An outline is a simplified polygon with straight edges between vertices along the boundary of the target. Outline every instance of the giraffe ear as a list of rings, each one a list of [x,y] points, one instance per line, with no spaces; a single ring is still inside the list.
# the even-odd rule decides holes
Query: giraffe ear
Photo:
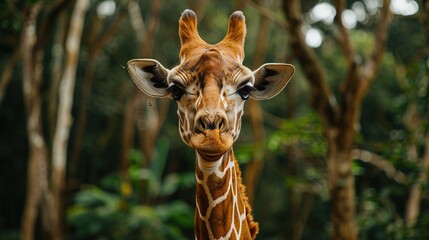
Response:
[[[167,90],[168,86],[167,78],[169,70],[161,65],[158,61],[151,59],[134,59],[127,62],[129,74],[134,82],[140,90],[149,96],[158,98],[167,97],[169,93]]]
[[[263,65],[259,68],[253,72],[255,77],[254,88],[257,90],[249,92],[251,97],[257,100],[262,100],[269,99],[277,95],[288,83],[293,75],[295,71],[294,66],[290,64],[276,63],[269,63]]]

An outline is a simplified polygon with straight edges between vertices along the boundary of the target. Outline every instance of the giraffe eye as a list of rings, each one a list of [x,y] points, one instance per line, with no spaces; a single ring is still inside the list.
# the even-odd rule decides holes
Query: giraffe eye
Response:
[[[245,86],[238,90],[237,93],[243,100],[245,100],[249,98],[250,92],[255,90],[255,88],[251,86],[247,85],[245,85]]]
[[[181,99],[181,97],[185,94],[185,90],[176,85],[171,85],[168,89],[168,91],[170,91],[172,95],[172,98],[177,101]]]

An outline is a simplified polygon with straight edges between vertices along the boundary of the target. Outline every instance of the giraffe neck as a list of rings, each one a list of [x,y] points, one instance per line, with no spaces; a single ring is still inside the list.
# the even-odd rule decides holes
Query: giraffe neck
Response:
[[[258,225],[253,220],[250,206],[244,193],[244,187],[241,182],[241,174],[234,156],[232,148],[216,161],[205,161],[197,152],[196,169],[196,200],[195,223],[195,239],[253,239],[256,235],[258,231]]]

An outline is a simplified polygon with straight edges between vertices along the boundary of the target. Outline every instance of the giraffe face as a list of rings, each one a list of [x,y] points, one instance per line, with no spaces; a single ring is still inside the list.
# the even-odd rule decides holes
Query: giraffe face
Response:
[[[164,67],[156,60],[148,59],[137,59],[128,61],[128,70],[134,82],[146,94],[153,97],[168,97],[175,100],[178,106],[179,128],[183,141],[194,149],[207,160],[216,160],[232,147],[240,132],[244,103],[250,97],[259,100],[272,98],[284,88],[294,73],[294,66],[287,64],[265,64],[253,72],[242,64],[244,56],[244,39],[246,30],[244,17],[241,12],[236,12],[231,15],[227,34],[223,40],[216,44],[208,44],[199,37],[197,29],[197,19],[195,13],[190,10],[185,10],[179,21],[179,34],[181,42],[180,59],[181,61],[179,65],[170,70]]]
[[[217,159],[230,148],[238,136],[241,128],[241,120],[245,100],[250,96],[250,92],[254,89],[254,77],[252,71],[238,63],[228,53],[218,48],[212,47],[198,55],[187,60],[170,71],[167,77],[169,84],[168,88],[172,98],[176,100],[178,106],[179,126],[180,133],[182,138],[185,143],[194,148],[202,155],[209,159]]]

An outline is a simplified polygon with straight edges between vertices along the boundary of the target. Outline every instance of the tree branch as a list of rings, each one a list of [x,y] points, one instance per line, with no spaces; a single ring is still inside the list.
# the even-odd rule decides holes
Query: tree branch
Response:
[[[385,159],[381,156],[376,154],[369,151],[358,149],[354,149],[351,154],[352,155],[352,159],[360,160],[362,161],[370,164],[385,172],[386,176],[403,185],[408,186],[409,182],[405,174],[400,171],[396,170],[394,166],[387,160]]]
[[[155,39],[156,32],[158,29],[160,21],[161,7],[162,7],[161,0],[153,0],[152,2],[151,0],[150,18],[148,23],[146,36],[143,38],[143,42],[139,50],[141,57],[148,57],[151,55],[153,47],[153,43]]]
[[[342,22],[342,14],[344,10],[345,6],[345,1],[343,0],[334,0],[335,4],[336,12],[337,12],[334,19],[339,31],[340,35],[340,42],[342,49],[344,57],[345,57],[347,66],[350,66],[351,63],[354,55],[355,55],[353,48],[351,44],[347,30]]]
[[[0,82],[0,105],[2,101],[4,96],[5,91],[11,79],[12,74],[15,66],[21,57],[22,53],[22,49],[21,46],[17,46],[14,51],[11,58],[9,60],[1,75]]]
[[[97,39],[97,41],[93,43],[90,43],[93,49],[95,56],[101,49],[105,48],[104,47],[113,36],[118,32],[119,28],[120,27],[123,20],[127,15],[128,14],[127,7],[121,6],[119,12],[116,16],[113,22],[105,33]]]
[[[128,7],[129,14],[131,25],[134,30],[137,40],[138,44],[142,42],[147,30],[146,29],[141,12],[141,10],[138,1],[134,0],[129,2]],[[141,34],[136,34],[139,33]]]
[[[377,26],[375,41],[376,42],[371,57],[366,62],[364,66],[360,67],[357,62],[351,59],[345,82],[344,83],[341,89],[341,102],[340,109],[341,113],[340,128],[340,134],[349,136],[340,137],[339,139],[346,139],[349,141],[340,141],[338,144],[352,151],[354,139],[351,135],[354,135],[357,128],[356,126],[360,116],[362,101],[370,85],[375,78],[380,68],[384,51],[384,47],[387,39],[387,31],[391,20],[390,13],[390,0],[384,0],[383,6],[380,12],[380,17]],[[347,46],[347,42],[343,47],[344,51],[351,51],[351,46]],[[342,9],[340,5],[338,9]]]
[[[329,128],[336,125],[338,118],[338,106],[335,97],[331,92],[331,90],[328,84],[327,78],[322,66],[315,53],[315,52],[306,45],[304,36],[301,29],[302,29],[301,5],[299,0],[283,0],[283,9],[288,23],[288,27],[290,44],[296,59],[299,61],[303,71],[309,84],[311,95],[311,102],[314,108],[319,115],[325,127]]]
[[[49,34],[55,24],[54,24],[57,18],[58,20],[58,15],[65,9],[67,8],[69,4],[74,4],[75,0],[70,1],[66,0],[59,0],[57,1],[56,1],[51,5],[47,7],[48,11],[47,15],[43,20],[40,25],[40,29],[38,32],[38,40],[35,47],[37,49],[43,49],[51,38],[53,34]]]
[[[375,33],[375,38],[373,51],[370,57],[366,61],[365,65],[360,70],[362,78],[365,80],[365,90],[374,79],[378,72],[382,62],[383,54],[388,35],[388,28],[392,19],[392,14],[390,10],[390,6],[391,0],[384,0],[382,8],[380,12],[379,18]]]

